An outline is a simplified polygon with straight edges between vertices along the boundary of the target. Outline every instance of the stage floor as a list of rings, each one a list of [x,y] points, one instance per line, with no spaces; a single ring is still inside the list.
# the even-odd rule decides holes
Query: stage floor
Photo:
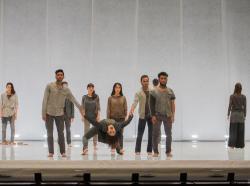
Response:
[[[140,156],[136,156],[134,152],[135,142],[124,142],[125,154],[122,156],[118,155],[112,156],[110,150],[107,145],[100,143],[98,145],[98,150],[93,152],[93,144],[91,140],[89,143],[89,154],[86,156],[81,156],[82,144],[80,141],[75,141],[72,143],[72,147],[66,147],[67,158],[62,158],[60,155],[57,143],[55,141],[55,153],[54,158],[47,158],[48,150],[46,141],[24,141],[19,145],[0,145],[0,160],[66,160],[132,160],[250,160],[250,142],[246,142],[245,149],[228,149],[225,142],[173,142],[172,145],[173,158],[167,158],[165,154],[165,146],[162,140],[160,151],[160,156],[157,158],[151,156],[147,156],[146,149],[147,144],[144,141],[142,144],[142,151]]]
[[[96,152],[93,151],[92,141],[89,142],[89,154],[85,156],[81,155],[82,144],[79,140],[72,143],[72,147],[67,147],[67,158],[62,158],[58,150],[58,146],[55,142],[55,153],[54,158],[47,158],[48,150],[46,141],[24,141],[22,145],[17,145],[9,146],[1,145],[0,162],[0,181],[7,180],[30,180],[34,179],[34,173],[42,173],[44,179],[51,180],[82,180],[83,173],[91,173],[91,177],[97,180],[101,180],[109,178],[120,180],[130,179],[132,173],[140,173],[140,179],[148,180],[153,179],[174,180],[179,179],[180,173],[187,173],[189,179],[199,179],[210,180],[208,179],[226,180],[228,173],[234,172],[236,179],[250,180],[250,143],[247,141],[245,149],[228,149],[225,142],[173,142],[173,158],[167,158],[165,154],[165,147],[162,141],[160,157],[147,156],[146,149],[146,141],[142,145],[142,152],[140,156],[136,156],[134,152],[134,142],[124,142],[125,152],[124,156],[118,155],[112,156],[109,148],[105,145],[100,143]]]

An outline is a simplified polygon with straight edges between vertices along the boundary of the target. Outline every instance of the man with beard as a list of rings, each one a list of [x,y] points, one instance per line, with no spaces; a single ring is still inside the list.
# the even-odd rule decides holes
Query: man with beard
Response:
[[[158,75],[159,82],[159,86],[156,88],[151,92],[150,103],[150,107],[152,116],[153,130],[153,147],[154,155],[155,157],[159,156],[158,146],[158,142],[160,133],[161,125],[163,123],[166,136],[166,154],[169,158],[170,157],[172,156],[171,152],[172,132],[172,123],[174,122],[175,110],[175,95],[173,91],[173,90],[166,86],[168,78],[168,74],[165,72],[160,72]]]
[[[54,120],[57,128],[58,136],[58,143],[60,148],[60,152],[62,156],[62,157],[66,157],[65,151],[64,126],[64,110],[65,100],[66,98],[73,102],[80,111],[83,116],[83,112],[82,109],[80,105],[72,94],[69,88],[63,86],[64,73],[62,69],[57,69],[55,73],[56,82],[49,83],[46,88],[45,91],[42,106],[42,118],[45,122],[47,131],[47,138],[49,153],[48,157],[53,157],[54,153],[53,127]]]

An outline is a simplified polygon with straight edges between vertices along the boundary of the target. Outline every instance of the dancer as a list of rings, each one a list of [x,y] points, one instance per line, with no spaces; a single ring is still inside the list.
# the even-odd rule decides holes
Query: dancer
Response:
[[[62,157],[66,157],[65,151],[64,126],[64,109],[65,99],[67,98],[75,104],[80,111],[83,116],[83,112],[81,106],[76,100],[74,96],[72,94],[69,88],[63,87],[62,82],[64,78],[64,71],[61,69],[57,69],[55,73],[56,82],[49,83],[46,87],[43,100],[42,109],[42,118],[45,122],[47,131],[47,136],[48,148],[49,152],[48,157],[53,157],[54,153],[53,127],[54,120],[57,128],[58,136],[58,143],[60,148],[60,152],[62,156]]]
[[[82,155],[87,155],[88,151],[88,146],[87,148],[88,140],[91,138],[97,134],[98,134],[98,141],[104,143],[108,144],[112,149],[116,149],[117,153],[121,155],[125,152],[124,151],[121,147],[120,144],[120,137],[122,134],[123,128],[127,126],[131,121],[134,115],[130,114],[127,120],[120,122],[118,122],[112,119],[104,119],[99,122],[91,119],[92,118],[85,118],[90,121],[89,122],[93,124],[94,128],[93,126],[83,137],[83,150]]]
[[[95,120],[99,121],[100,117],[100,105],[99,96],[95,93],[94,84],[90,83],[87,86],[87,91],[88,93],[82,97],[82,106],[84,113],[83,122],[84,120],[84,134],[85,134],[89,131],[90,127],[90,122],[84,117],[91,118],[91,120]],[[97,145],[98,137],[96,134],[93,139],[94,150],[97,150]],[[88,145],[87,146],[88,148]]]
[[[8,143],[6,140],[6,131],[8,122],[10,123],[11,133],[11,135],[10,144],[14,144],[15,130],[15,120],[17,119],[18,103],[18,98],[16,93],[14,87],[13,83],[9,82],[6,85],[6,90],[2,95],[1,93],[0,104],[0,116],[2,120],[2,143],[3,145],[7,145]]]
[[[171,152],[172,134],[172,123],[174,122],[175,110],[175,95],[172,89],[171,89],[166,86],[168,78],[168,74],[165,72],[160,72],[158,75],[159,82],[159,86],[152,91],[151,93],[150,102],[150,106],[152,115],[153,129],[153,147],[154,155],[156,158],[159,154],[158,148],[159,136],[162,122],[163,122],[166,136],[166,154],[169,158],[170,157],[172,156]]]
[[[117,122],[121,122],[125,121],[125,117],[127,116],[127,103],[126,98],[127,97],[123,96],[122,86],[121,83],[116,83],[113,85],[113,89],[111,95],[108,99],[107,108],[107,119],[113,119]],[[122,132],[119,139],[120,146],[123,150],[123,130]],[[113,150],[112,148],[111,153],[114,154],[114,149]]]
[[[135,150],[136,155],[140,155],[141,149],[141,144],[146,124],[147,122],[148,130],[148,138],[147,151],[148,155],[151,155],[152,153],[152,128],[153,128],[152,124],[150,108],[150,96],[149,83],[149,79],[148,75],[142,75],[140,81],[141,79],[141,84],[142,86],[140,90],[135,94],[134,101],[131,107],[130,114],[133,114],[136,107],[139,102],[139,116],[138,127],[136,143]]]
[[[234,92],[230,97],[228,109],[228,120],[230,120],[229,136],[228,145],[231,148],[244,148],[245,144],[244,135],[245,137],[245,121],[247,109],[246,102],[247,102],[246,97],[246,96],[241,93],[242,91],[242,87],[241,83],[236,83],[235,86]]]
[[[74,105],[69,99],[65,99],[64,114],[64,120],[66,131],[66,138],[67,144],[70,148],[71,146],[71,123],[73,122],[74,118]],[[68,88],[68,84],[65,80],[63,83],[62,81],[62,85],[66,88]]]

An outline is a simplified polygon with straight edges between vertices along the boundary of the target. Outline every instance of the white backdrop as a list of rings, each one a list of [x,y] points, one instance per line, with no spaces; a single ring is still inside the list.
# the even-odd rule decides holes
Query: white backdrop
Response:
[[[192,135],[198,135],[199,140],[223,140],[228,131],[226,116],[229,97],[233,90],[235,82],[241,81],[243,85],[243,92],[248,98],[250,91],[250,0],[104,0],[0,0],[0,82],[1,92],[3,92],[7,81],[13,81],[20,101],[20,109],[16,126],[16,132],[20,139],[43,139],[43,135],[46,133],[44,124],[41,118],[41,104],[45,87],[48,82],[54,81],[54,71],[58,68],[64,68],[66,79],[77,99],[81,102],[81,96],[86,93],[86,83],[93,82],[96,86],[96,91],[101,100],[102,117],[106,116],[106,103],[114,82],[121,82],[130,107],[135,91],[140,87],[139,78],[141,74],[149,74],[151,80],[156,77],[159,71],[166,71],[169,75],[169,85],[175,92],[177,99],[176,121],[173,127],[173,139],[178,140],[185,140],[192,139]],[[137,128],[137,122],[138,114],[124,132],[127,139],[135,136]],[[82,123],[78,111],[72,127],[72,135],[83,133]],[[250,140],[249,118],[246,122],[246,138]]]

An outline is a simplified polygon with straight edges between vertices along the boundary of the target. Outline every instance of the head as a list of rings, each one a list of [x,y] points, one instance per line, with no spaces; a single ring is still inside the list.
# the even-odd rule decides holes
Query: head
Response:
[[[89,83],[87,86],[87,90],[88,94],[89,95],[93,96],[95,93],[94,84],[93,83]]]
[[[64,81],[62,83],[63,87],[68,88],[68,82]]]
[[[116,131],[115,127],[111,124],[109,126],[108,124],[107,132],[108,136],[115,136],[116,135]]]
[[[154,87],[158,86],[159,82],[159,81],[156,77],[155,80],[154,78],[152,82]]]
[[[235,84],[234,94],[241,94],[242,88],[241,82],[240,84],[239,82]]]
[[[113,90],[112,91],[111,96],[116,95],[118,95],[123,96],[122,87],[121,83],[116,82],[113,86]]]
[[[64,71],[61,69],[59,69],[55,71],[55,77],[57,82],[62,82],[64,78]]]
[[[8,95],[14,95],[15,93],[15,91],[13,83],[9,82],[6,84],[6,91]]]
[[[149,85],[149,79],[148,75],[142,75],[141,78],[141,84],[144,89],[147,89]]]
[[[158,74],[158,78],[160,86],[166,86],[168,78],[168,74],[165,72],[161,72]]]

